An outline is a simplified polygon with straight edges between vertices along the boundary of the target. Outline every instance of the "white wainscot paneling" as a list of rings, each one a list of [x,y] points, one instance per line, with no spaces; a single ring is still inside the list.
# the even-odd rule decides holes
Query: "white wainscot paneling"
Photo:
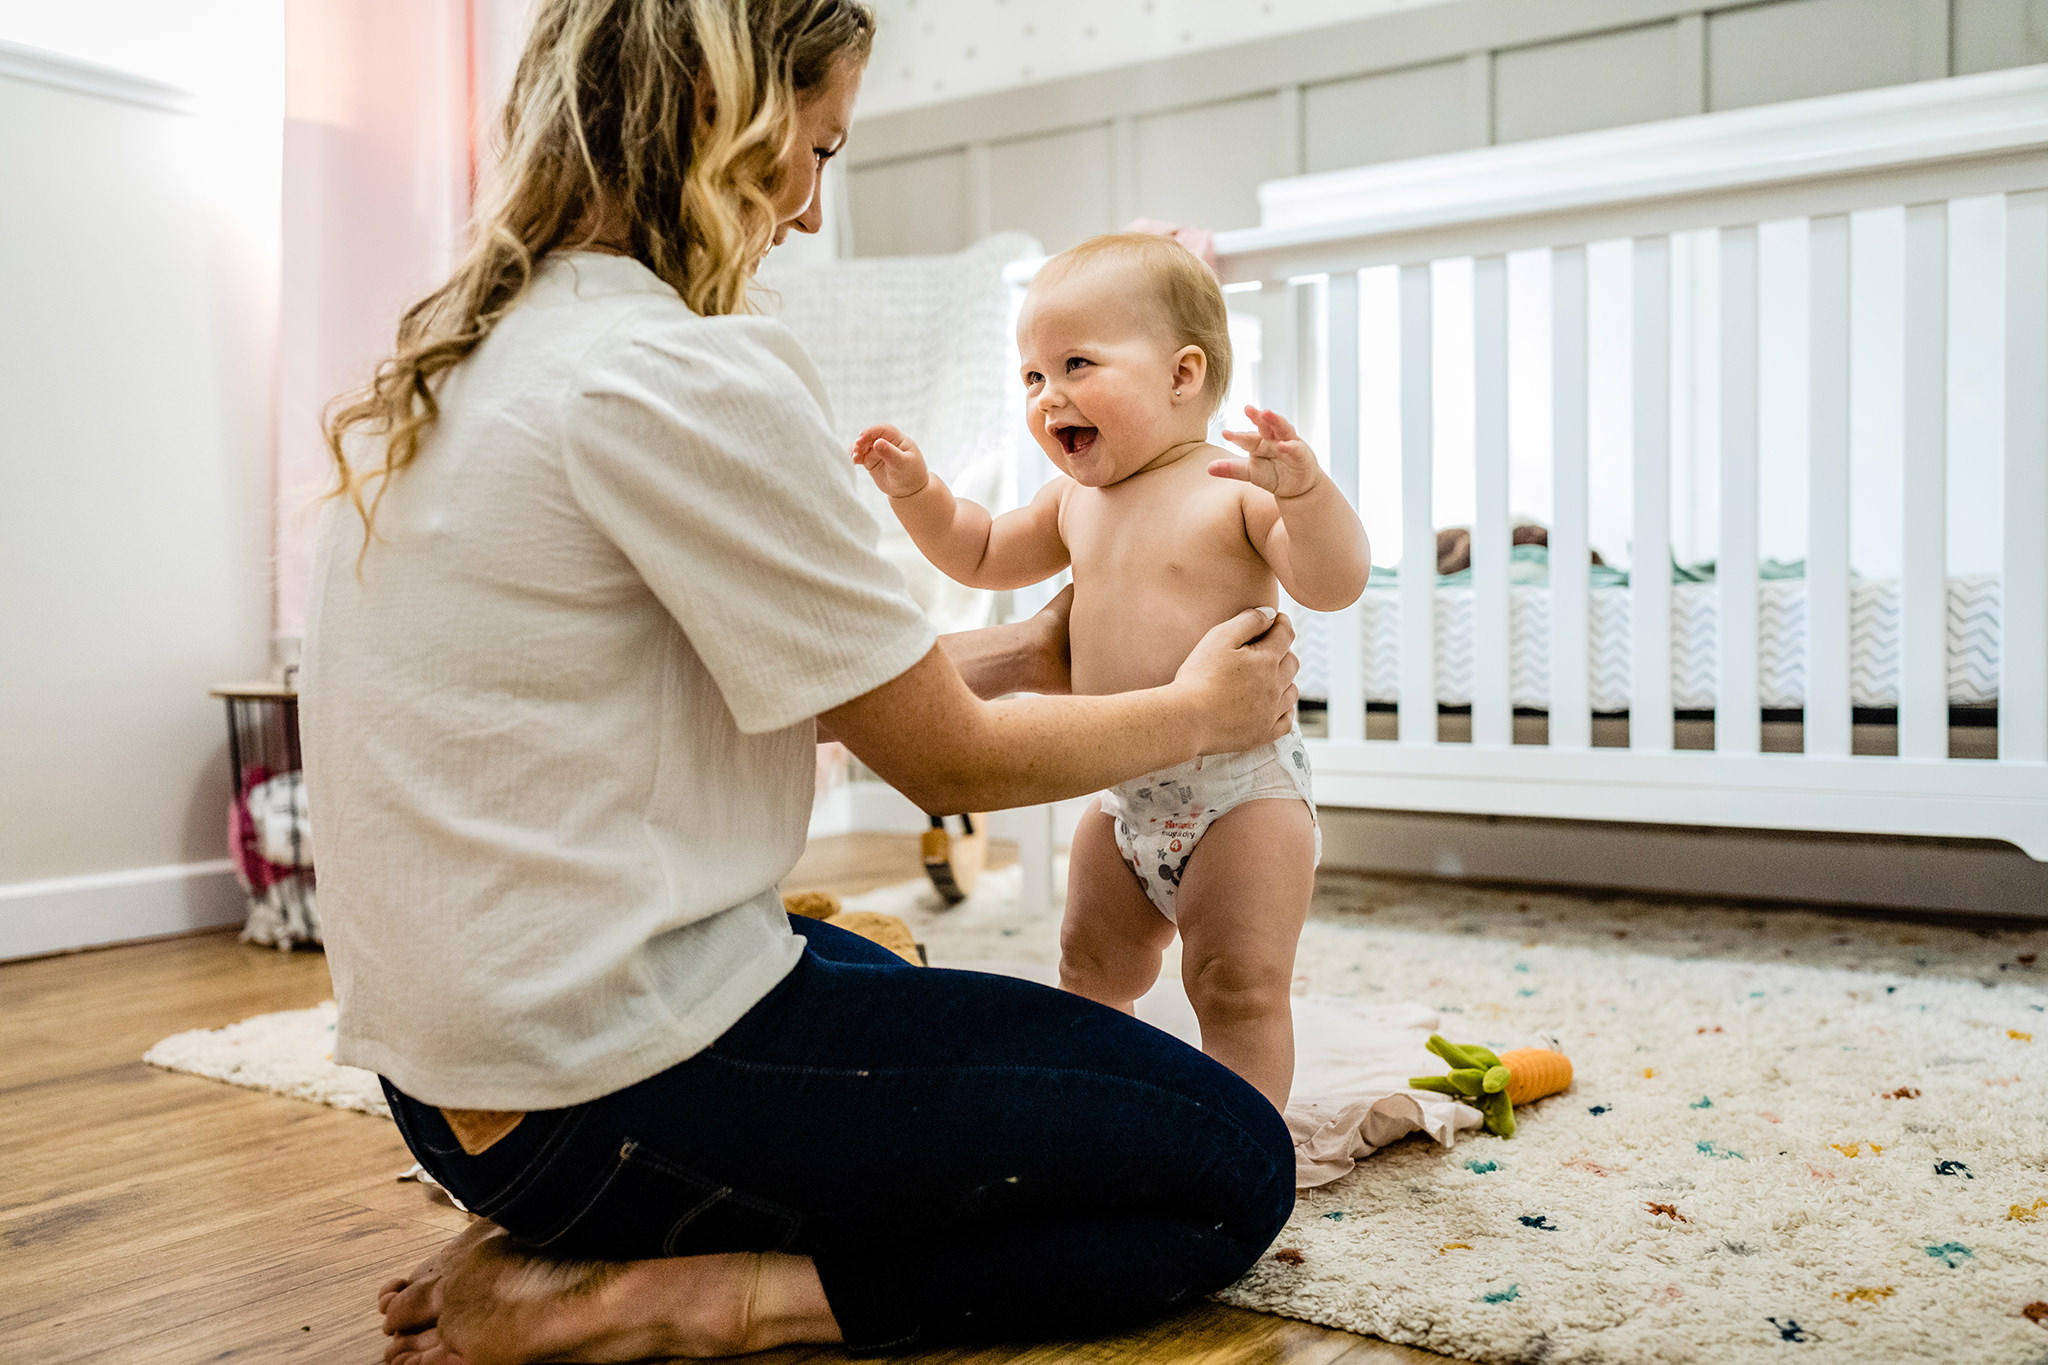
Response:
[[[1958,75],[2048,62],[2048,12],[2039,0],[1952,0],[1952,72]]]
[[[1136,209],[1142,215],[1217,229],[1248,227],[1259,222],[1258,185],[1299,169],[1282,161],[1281,100],[1269,95],[1142,117],[1136,123]]]
[[[967,195],[967,157],[964,151],[954,151],[852,168],[847,178],[854,228],[854,251],[866,256],[933,254],[959,250],[968,244]]]
[[[1682,101],[1681,48],[1677,23],[1665,23],[1502,52],[1495,58],[1495,138],[1504,143],[1669,118],[1688,112]]]
[[[1472,84],[1465,61],[1437,63],[1307,87],[1303,96],[1305,169],[1311,172],[1369,164],[1462,149],[1484,141],[1473,136]]]
[[[1707,24],[1708,103],[1711,109],[1724,110],[1908,82],[1920,77],[1917,17],[1926,6],[1919,0],[1789,0],[1710,15]]]
[[[1106,124],[993,144],[989,148],[990,221],[1004,229],[1023,229],[1038,239],[1049,253],[1060,251],[1092,235],[1116,230],[1112,128]]]

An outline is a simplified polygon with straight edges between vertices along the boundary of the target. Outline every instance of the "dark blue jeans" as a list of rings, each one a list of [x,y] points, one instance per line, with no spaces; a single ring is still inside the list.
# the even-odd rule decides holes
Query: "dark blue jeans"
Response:
[[[1058,990],[989,974],[912,967],[866,940],[812,920],[794,920],[808,945],[795,970],[709,1049],[641,1083],[584,1105],[529,1114],[511,1134],[477,1157],[464,1154],[437,1109],[384,1086],[413,1155],[459,1199],[540,1253],[573,1258],[635,1259],[735,1251],[782,1251],[811,1256],[849,1348],[871,1350],[1091,1335],[1140,1323],[1230,1283],[1256,1261],[1293,1207],[1293,1154],[1286,1126],[1261,1095],[1229,1070],[1153,1027]]]

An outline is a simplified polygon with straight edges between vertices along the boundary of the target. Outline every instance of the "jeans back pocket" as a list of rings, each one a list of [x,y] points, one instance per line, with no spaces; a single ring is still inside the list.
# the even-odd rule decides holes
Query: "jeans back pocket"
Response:
[[[566,1222],[536,1238],[506,1224],[531,1247],[556,1257],[623,1260],[733,1252],[786,1251],[794,1243],[803,1220],[797,1212],[731,1188],[628,1138],[622,1141],[612,1171]]]

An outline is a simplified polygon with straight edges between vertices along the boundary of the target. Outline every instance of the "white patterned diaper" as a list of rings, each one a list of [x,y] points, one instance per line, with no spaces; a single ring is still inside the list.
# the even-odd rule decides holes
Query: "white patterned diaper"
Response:
[[[1113,819],[1115,845],[1154,905],[1170,922],[1175,920],[1175,900],[1187,860],[1213,821],[1240,805],[1258,799],[1298,799],[1308,804],[1313,822],[1315,815],[1310,769],[1302,736],[1298,728],[1273,743],[1233,754],[1207,756],[1121,784],[1102,793],[1099,807]],[[1319,865],[1322,848],[1319,822],[1315,830],[1315,857]]]

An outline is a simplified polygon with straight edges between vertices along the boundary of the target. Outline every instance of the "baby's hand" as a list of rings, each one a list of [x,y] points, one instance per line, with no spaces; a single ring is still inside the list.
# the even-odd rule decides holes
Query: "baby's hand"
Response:
[[[1246,458],[1217,460],[1209,464],[1209,474],[1248,481],[1282,499],[1298,497],[1312,490],[1323,476],[1314,453],[1285,419],[1274,412],[1247,406],[1244,411],[1258,430],[1251,432],[1224,432],[1224,438],[1246,451]]]
[[[855,463],[867,469],[877,486],[892,499],[909,497],[923,490],[929,481],[928,470],[919,448],[893,425],[880,424],[866,427],[858,436],[852,447],[852,457]]]

